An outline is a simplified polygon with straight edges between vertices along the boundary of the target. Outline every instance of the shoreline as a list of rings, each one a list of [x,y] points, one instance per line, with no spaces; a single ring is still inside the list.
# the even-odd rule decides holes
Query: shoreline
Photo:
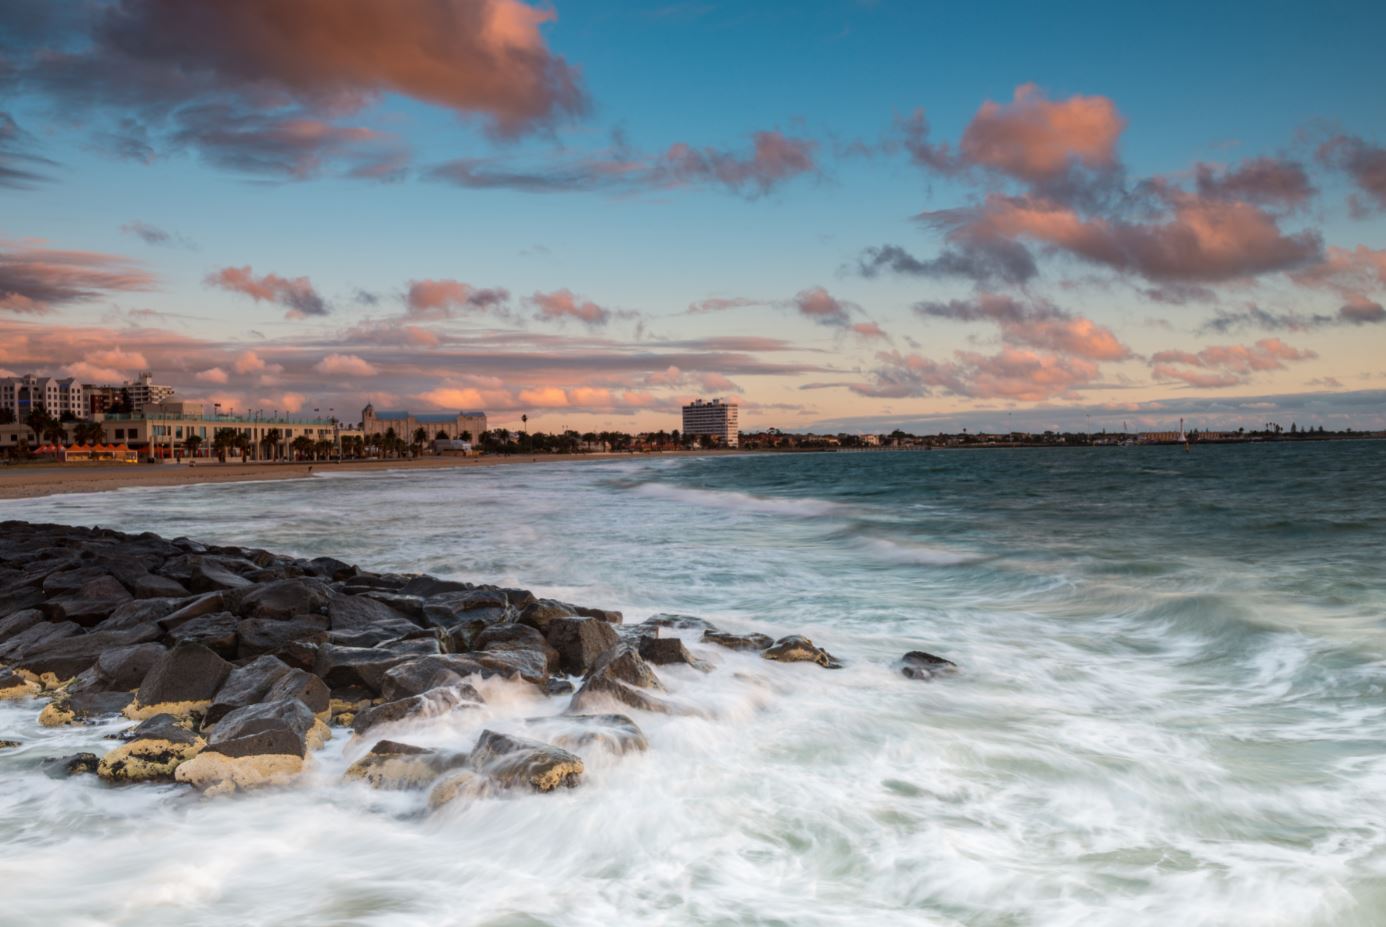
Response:
[[[636,454],[607,452],[599,453],[494,456],[463,458],[427,457],[412,459],[299,462],[220,463],[200,460],[195,467],[186,463],[153,465],[139,464],[41,464],[0,467],[0,502],[60,495],[110,491],[124,488],[170,486],[231,482],[252,482],[306,478],[324,473],[420,469],[471,468],[499,466],[701,456],[736,452],[700,450]]]

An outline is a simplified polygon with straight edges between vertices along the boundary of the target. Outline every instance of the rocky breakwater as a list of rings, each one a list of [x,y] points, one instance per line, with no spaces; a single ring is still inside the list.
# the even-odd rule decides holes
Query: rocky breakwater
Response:
[[[130,724],[106,753],[51,758],[44,768],[57,777],[92,771],[110,783],[179,782],[213,795],[288,783],[301,775],[333,733],[372,745],[346,772],[346,779],[380,789],[427,789],[430,807],[517,790],[544,792],[578,785],[585,771],[582,753],[597,749],[615,755],[647,749],[647,738],[628,712],[679,714],[693,709],[671,696],[654,668],[682,664],[699,673],[714,673],[713,646],[690,652],[686,636],[725,650],[756,653],[768,660],[838,668],[839,661],[807,638],[733,634],[692,616],[660,615],[626,626],[620,613],[540,598],[528,591],[418,575],[371,573],[331,558],[300,559],[252,549],[78,527],[0,522],[0,700],[33,700],[41,725],[58,726],[125,718]],[[508,730],[485,729],[463,749],[432,749],[399,742],[387,736],[409,724],[460,712],[476,712],[489,723],[481,688],[495,683],[526,687],[554,712],[511,723]],[[899,664],[904,675],[924,680],[955,668],[948,660],[913,651]]]

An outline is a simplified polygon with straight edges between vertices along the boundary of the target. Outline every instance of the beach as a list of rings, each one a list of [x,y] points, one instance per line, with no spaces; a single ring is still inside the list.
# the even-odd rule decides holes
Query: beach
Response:
[[[634,456],[673,457],[717,453],[703,450],[664,452],[652,455],[633,455],[625,453],[459,456],[427,456],[411,459],[351,460],[342,461],[220,463],[214,460],[198,460],[195,465],[186,462],[153,465],[135,464],[30,464],[0,466],[0,500],[30,498],[61,494],[101,492],[130,487],[180,486],[193,484],[303,479],[324,473],[397,470],[470,469],[505,465],[575,463],[630,458]]]

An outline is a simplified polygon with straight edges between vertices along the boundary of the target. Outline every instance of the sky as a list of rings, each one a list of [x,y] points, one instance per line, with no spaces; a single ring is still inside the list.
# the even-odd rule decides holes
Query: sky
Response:
[[[35,372],[117,384],[148,368],[183,395],[235,409],[359,418],[360,407],[486,411],[494,427],[628,431],[678,428],[680,405],[696,397],[737,399],[743,430],[1147,429],[1288,426],[1386,429],[1386,105],[1378,61],[1386,9],[1381,3],[947,4],[895,1],[525,3],[520,0],[71,0],[0,0],[0,376]]]

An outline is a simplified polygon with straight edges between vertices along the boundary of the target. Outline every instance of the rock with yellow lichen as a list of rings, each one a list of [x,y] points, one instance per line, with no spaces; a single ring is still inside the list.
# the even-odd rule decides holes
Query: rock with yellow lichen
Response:
[[[159,714],[169,714],[179,717],[205,714],[215,695],[232,671],[232,665],[199,643],[184,642],[176,645],[153,664],[141,684],[135,699],[123,714],[137,721]]]
[[[97,771],[101,778],[115,782],[132,782],[170,779],[180,765],[198,754],[205,745],[205,740],[179,724],[177,719],[170,715],[159,715],[145,721],[134,729],[128,742],[106,754],[100,761]]]
[[[205,750],[189,761],[178,766],[175,775],[177,781],[191,785],[209,796],[221,795],[271,786],[288,784],[302,772],[305,762],[302,757],[290,754],[266,754],[235,757]]]
[[[36,682],[17,673],[0,671],[0,701],[17,700],[34,697],[42,692],[41,686]]]
[[[434,781],[445,772],[465,765],[469,757],[463,753],[444,753],[394,741],[382,740],[375,744],[367,754],[349,767],[344,776],[345,781],[363,782],[376,789],[394,791],[421,789]]]

